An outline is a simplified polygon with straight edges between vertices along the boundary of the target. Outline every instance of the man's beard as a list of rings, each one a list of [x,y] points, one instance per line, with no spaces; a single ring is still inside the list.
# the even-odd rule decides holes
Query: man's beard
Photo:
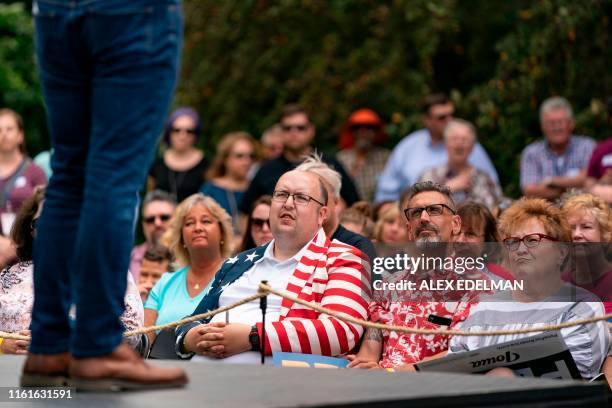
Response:
[[[440,235],[440,231],[438,227],[432,224],[427,224],[419,227],[416,232],[415,247],[420,250],[425,254],[434,255],[440,254],[446,252],[447,242],[442,242],[442,239]],[[431,233],[423,237],[419,235],[424,231],[428,231]]]

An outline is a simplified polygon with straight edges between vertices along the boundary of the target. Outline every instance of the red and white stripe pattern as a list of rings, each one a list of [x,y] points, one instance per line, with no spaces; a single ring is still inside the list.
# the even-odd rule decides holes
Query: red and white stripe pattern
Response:
[[[367,320],[370,295],[370,266],[363,255],[358,249],[335,240],[331,243],[321,228],[308,246],[289,281],[286,290],[299,298],[333,310],[339,314]],[[266,323],[265,353],[270,354],[275,351],[292,352],[335,356],[345,354],[355,347],[363,333],[363,328],[358,325],[343,322],[336,318],[325,315],[283,298],[279,321]],[[257,324],[261,337],[261,323]]]

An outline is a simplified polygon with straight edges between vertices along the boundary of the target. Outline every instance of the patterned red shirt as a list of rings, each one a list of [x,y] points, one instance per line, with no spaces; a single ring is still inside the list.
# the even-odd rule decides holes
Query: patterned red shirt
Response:
[[[475,304],[477,298],[482,292],[470,292],[420,291],[412,294],[414,301],[395,301],[389,300],[397,294],[388,293],[388,300],[378,300],[370,303],[369,310],[371,317],[371,321],[391,325],[429,329],[453,328],[456,324],[466,319],[469,314],[470,307]],[[439,335],[425,335],[383,331],[383,349],[380,364],[383,368],[390,368],[405,364],[415,363],[448,349],[449,336]],[[388,282],[398,282],[404,279],[416,282],[416,288],[424,281],[471,279],[487,280],[487,276],[478,271],[468,272],[461,275],[450,273],[431,271],[418,275],[412,275],[408,270],[384,279]],[[446,319],[450,323],[449,327],[439,323]],[[449,297],[455,300],[460,294],[460,301],[449,301]]]

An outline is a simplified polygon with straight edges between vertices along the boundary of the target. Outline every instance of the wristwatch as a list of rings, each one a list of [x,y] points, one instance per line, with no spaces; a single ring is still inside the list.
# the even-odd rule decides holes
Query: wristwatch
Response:
[[[257,327],[257,325],[253,325],[249,334],[249,341],[251,345],[251,351],[261,351],[261,346],[260,339]]]

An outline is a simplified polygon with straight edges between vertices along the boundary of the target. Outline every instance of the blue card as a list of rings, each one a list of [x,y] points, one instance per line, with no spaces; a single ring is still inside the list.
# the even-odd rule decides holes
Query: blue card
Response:
[[[337,358],[317,355],[297,353],[279,352],[274,352],[272,358],[273,364],[278,367],[294,367],[317,368],[331,368],[335,369],[344,368],[348,365],[349,361],[343,358]]]

